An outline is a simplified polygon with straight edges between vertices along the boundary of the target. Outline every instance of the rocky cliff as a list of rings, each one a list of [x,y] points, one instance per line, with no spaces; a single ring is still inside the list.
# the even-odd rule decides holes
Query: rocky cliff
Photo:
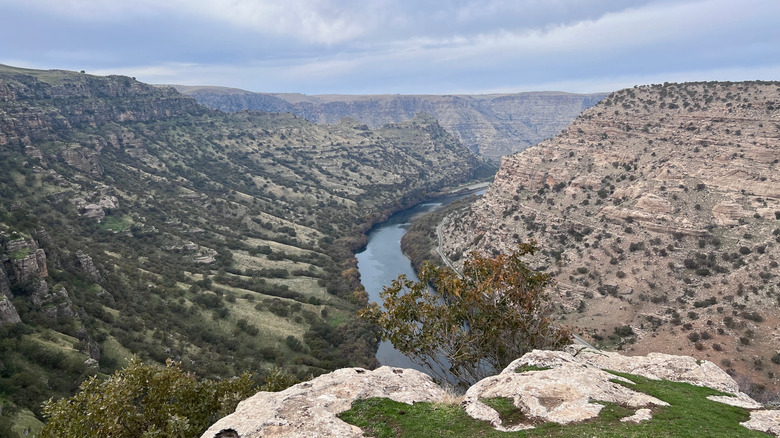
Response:
[[[582,114],[559,136],[502,160],[501,167],[486,195],[467,212],[445,219],[443,230],[445,252],[455,261],[474,250],[489,252],[511,251],[517,241],[537,240],[544,254],[532,262],[558,280],[554,293],[562,322],[592,340],[638,353],[657,351],[671,353],[680,351],[720,363],[732,373],[747,374],[764,384],[776,384],[780,358],[776,351],[778,335],[780,229],[780,83],[755,82],[735,83],[708,82],[642,86],[616,92]]]
[[[229,114],[209,109],[170,88],[153,87],[123,76],[100,77],[76,72],[29,70],[0,65],[0,283],[3,342],[0,357],[6,371],[0,378],[0,399],[40,414],[41,401],[72,394],[81,380],[100,371],[110,374],[135,353],[146,361],[163,363],[171,357],[202,377],[230,376],[248,370],[263,374],[274,364],[300,379],[350,365],[371,367],[375,362],[375,337],[368,325],[355,320],[355,310],[365,299],[352,255],[372,225],[394,211],[418,202],[433,192],[471,178],[483,162],[427,115],[373,129],[351,119],[335,125],[318,125],[291,114],[244,112]]]
[[[632,436],[654,436],[687,432],[674,429],[677,421],[699,422],[696,432],[724,436],[746,434],[749,428],[777,434],[780,430],[780,411],[767,409],[740,391],[736,382],[726,373],[709,361],[700,361],[691,357],[656,354],[640,357],[630,357],[571,346],[565,353],[536,350],[515,361],[498,375],[486,378],[470,388],[460,400],[460,408],[473,419],[483,421],[499,431],[529,430],[547,422],[570,425],[598,418],[607,405],[616,404],[626,409],[624,415],[606,422],[603,427],[615,430],[620,423],[650,423],[655,415],[663,415],[665,425],[655,429],[628,428]],[[214,423],[201,438],[299,437],[303,436],[362,437],[366,431],[343,420],[343,415],[356,401],[371,398],[384,398],[399,402],[397,410],[402,417],[417,403],[433,403],[434,410],[444,409],[458,399],[433,383],[427,375],[414,370],[384,367],[372,371],[356,368],[342,369],[277,393],[261,392],[239,404],[236,412]],[[731,424],[718,429],[700,419],[712,414],[696,408],[680,415],[680,400],[671,392],[657,393],[657,397],[641,391],[636,384],[636,375],[654,381],[682,382],[716,390],[705,398],[693,392],[682,402],[691,405],[712,402],[739,407],[750,411],[741,424]],[[424,418],[415,416],[415,430],[423,430],[434,436],[464,433],[460,430],[438,429]],[[509,400],[516,415],[507,416],[505,407],[500,413],[488,401],[498,399]],[[403,436],[402,426],[394,422],[391,427],[398,436]],[[449,408],[448,414],[460,409]],[[687,391],[683,384],[678,390]]]
[[[556,134],[566,127],[579,113],[597,103],[606,94],[591,94],[587,95],[551,92],[480,95],[331,95],[311,96],[296,94],[279,94],[253,93],[241,90],[212,87],[197,87],[175,86],[178,90],[207,106],[229,112],[245,109],[278,112],[290,112],[317,123],[333,124],[345,117],[353,118],[371,127],[411,119],[416,113],[423,112],[432,115],[463,144],[484,156],[495,158],[522,150]]]

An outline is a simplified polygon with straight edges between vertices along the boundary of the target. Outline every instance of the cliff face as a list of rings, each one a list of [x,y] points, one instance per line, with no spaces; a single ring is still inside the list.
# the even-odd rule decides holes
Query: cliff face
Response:
[[[229,376],[248,370],[262,374],[271,362],[300,377],[350,365],[372,366],[375,362],[374,334],[366,324],[355,320],[354,311],[364,298],[352,252],[360,245],[365,231],[392,211],[408,206],[447,186],[470,178],[483,162],[427,115],[372,130],[352,119],[330,126],[318,125],[291,114],[244,112],[229,114],[206,108],[170,88],[153,87],[122,76],[98,77],[75,72],[26,70],[0,65],[0,294],[0,319],[15,338],[0,353],[0,363],[15,363],[10,381],[28,381],[14,375],[36,368],[35,396],[16,397],[25,391],[3,392],[0,398],[37,411],[45,398],[69,395],[87,375],[117,369],[133,353],[148,361],[180,360],[200,376]],[[59,354],[82,358],[64,373],[48,359]],[[41,339],[63,339],[67,342],[37,342]],[[13,343],[33,347],[15,348]]]
[[[555,297],[563,323],[595,340],[636,352],[683,352],[720,362],[732,372],[746,373],[763,382],[775,382],[779,358],[774,356],[780,286],[778,279],[780,239],[780,84],[776,83],[673,83],[618,91],[578,117],[564,132],[552,139],[502,160],[501,168],[486,195],[465,214],[444,219],[444,247],[450,258],[458,259],[471,251],[511,251],[515,242],[535,239],[544,251],[534,262],[557,279]]]
[[[410,119],[420,111],[433,116],[464,145],[484,156],[494,158],[522,150],[556,134],[566,127],[579,113],[597,103],[605,94],[586,95],[546,92],[485,95],[374,95],[360,96],[338,95],[310,96],[291,94],[270,94],[243,92],[239,90],[214,87],[192,87],[176,86],[180,91],[193,97],[204,105],[225,111],[238,111],[244,109],[278,112],[290,112],[317,123],[333,124],[345,117],[353,118],[372,127]]]

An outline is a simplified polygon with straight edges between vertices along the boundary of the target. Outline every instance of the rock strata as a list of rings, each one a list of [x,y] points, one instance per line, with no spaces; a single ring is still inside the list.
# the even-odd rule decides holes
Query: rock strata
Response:
[[[334,124],[347,117],[352,118],[373,128],[410,119],[420,112],[432,115],[464,145],[484,156],[495,158],[524,149],[556,134],[581,112],[603,98],[604,94],[574,94],[555,92],[540,92],[485,95],[450,95],[446,96],[426,95],[341,95],[311,96],[296,94],[268,94],[216,87],[197,87],[177,86],[178,90],[207,106],[229,112],[247,109],[274,112],[290,112],[313,122]]]
[[[0,325],[12,324],[21,322],[21,321],[16,309],[10,301],[7,296],[0,296]]]
[[[754,363],[769,364],[778,347],[771,334],[778,323],[778,261],[780,257],[780,141],[777,134],[780,111],[780,82],[710,82],[640,86],[616,92],[583,113],[559,135],[504,159],[489,191],[467,211],[450,215],[441,225],[442,251],[460,264],[472,250],[488,254],[514,252],[518,242],[536,241],[542,251],[528,261],[536,268],[551,274],[557,283],[550,291],[557,315],[590,342],[603,342],[608,349],[622,347],[635,354],[654,352],[684,354],[725,364],[727,369],[768,387],[778,384],[774,373]],[[734,351],[753,359],[733,361]]]

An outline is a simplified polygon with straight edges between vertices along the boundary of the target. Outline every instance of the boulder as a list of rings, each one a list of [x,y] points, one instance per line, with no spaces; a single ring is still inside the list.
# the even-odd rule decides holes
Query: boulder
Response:
[[[76,253],[77,263],[76,261],[76,266],[91,279],[98,284],[102,279],[102,278],[93,261],[90,256],[79,250]]]
[[[0,325],[13,324],[21,322],[20,318],[15,307],[10,301],[7,296],[2,295],[0,298]]]
[[[534,424],[541,422],[555,422],[561,424],[583,421],[597,416],[603,407],[598,401],[610,402],[636,408],[652,406],[668,406],[666,402],[645,394],[637,392],[613,381],[630,381],[578,360],[569,353],[536,350],[515,361],[499,374],[482,380],[467,390],[463,406],[466,413],[476,419],[488,421],[498,430],[511,431],[532,428]],[[483,403],[482,398],[510,397],[529,421],[525,424],[503,427],[497,412]],[[538,370],[522,372],[523,368],[530,366]]]
[[[218,421],[203,434],[202,438],[238,437],[242,438],[277,437],[363,437],[362,431],[357,427],[344,422],[336,416],[349,409],[354,400],[372,397],[383,397],[410,404],[417,402],[432,402],[444,399],[446,392],[432,381],[429,376],[416,370],[385,367],[372,371],[359,368],[344,368],[294,386],[280,392],[260,392],[239,404],[234,413]]]

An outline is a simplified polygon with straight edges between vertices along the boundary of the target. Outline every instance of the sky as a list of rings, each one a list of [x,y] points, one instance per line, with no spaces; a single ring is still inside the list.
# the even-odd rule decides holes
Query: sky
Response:
[[[670,82],[722,80],[780,80],[780,0],[247,0],[0,0],[0,64],[29,68],[76,70],[98,75],[123,74],[148,83],[227,86],[258,92],[295,92],[309,94],[474,94],[533,91],[606,92],[637,85]]]

